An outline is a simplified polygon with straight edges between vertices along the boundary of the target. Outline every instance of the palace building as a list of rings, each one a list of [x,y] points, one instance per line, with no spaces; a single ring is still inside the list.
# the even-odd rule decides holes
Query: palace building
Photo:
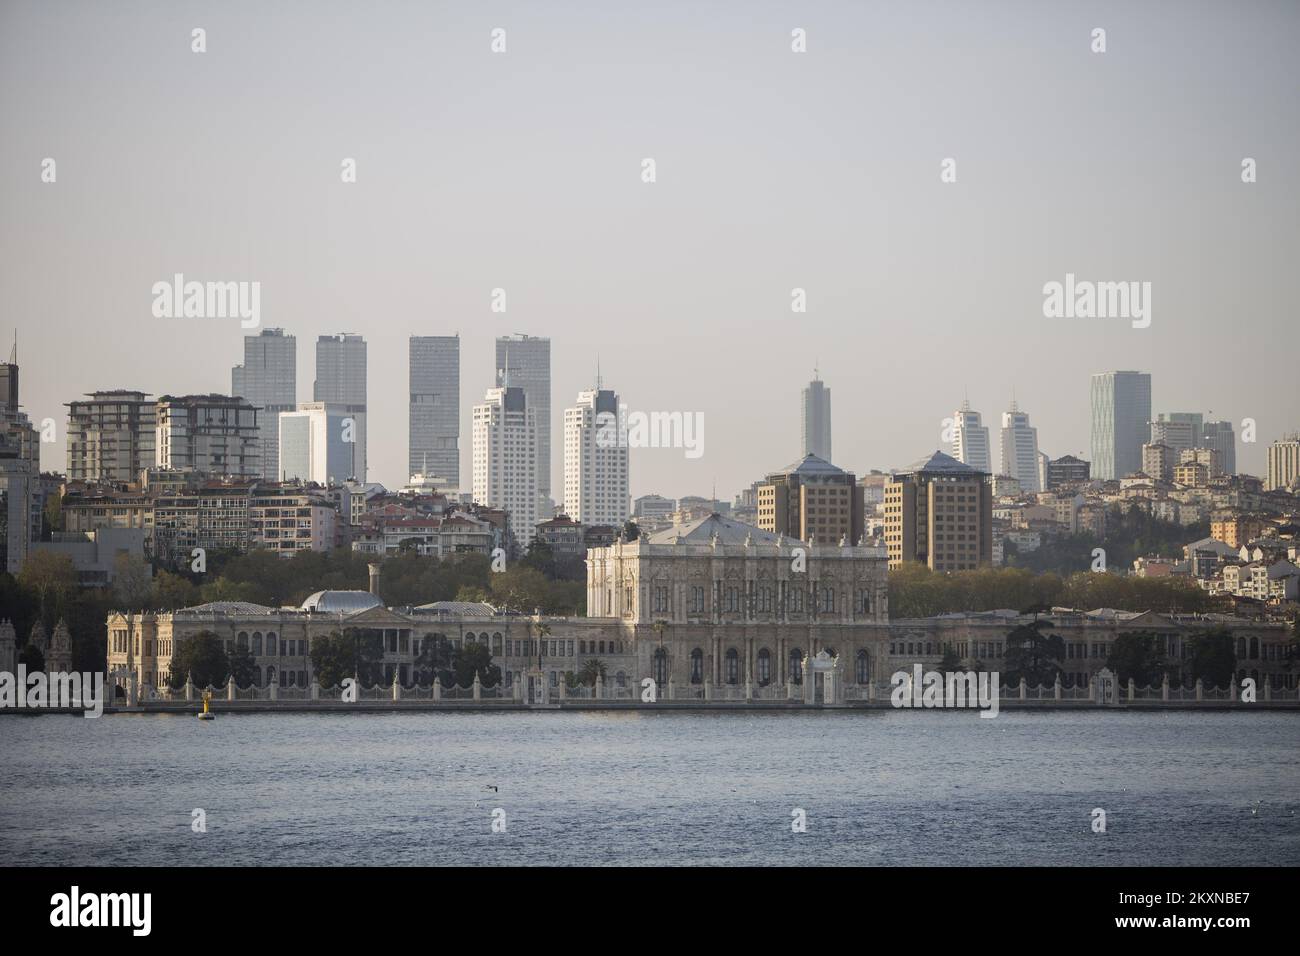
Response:
[[[753,688],[769,699],[804,681],[807,662],[825,651],[842,686],[880,685],[917,662],[935,668],[949,645],[968,666],[1000,671],[1008,633],[1031,619],[1015,611],[969,612],[912,620],[889,620],[886,551],[868,545],[810,545],[711,513],[690,523],[588,551],[587,618],[530,616],[480,603],[445,601],[413,607],[385,607],[378,595],[379,565],[372,565],[370,591],[320,591],[296,607],[274,608],[240,602],[216,602],[170,612],[112,613],[107,618],[108,671],[120,686],[129,670],[142,685],[157,687],[167,679],[177,643],[203,632],[215,633],[229,648],[247,648],[254,659],[259,686],[304,687],[312,682],[311,642],[336,632],[381,640],[383,680],[411,686],[416,662],[428,641],[486,644],[508,687],[538,672],[553,687],[592,658],[605,664],[607,685],[628,689],[649,676],[661,686],[705,685],[716,699],[740,699]],[[1075,685],[1089,682],[1106,664],[1112,642],[1125,633],[1156,634],[1169,661],[1186,661],[1194,636],[1223,628],[1233,632],[1238,677],[1266,678],[1277,687],[1295,687],[1296,677],[1287,667],[1288,625],[1216,615],[1179,615],[1057,608],[1039,617],[1045,634],[1061,636],[1066,649],[1063,681]]]

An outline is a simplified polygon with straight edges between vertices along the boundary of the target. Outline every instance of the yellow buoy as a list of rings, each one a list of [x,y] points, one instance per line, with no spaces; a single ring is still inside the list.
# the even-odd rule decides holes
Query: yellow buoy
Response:
[[[198,719],[203,720],[213,720],[216,716],[209,711],[210,691],[205,690],[202,697],[203,705],[203,711],[198,715]]]

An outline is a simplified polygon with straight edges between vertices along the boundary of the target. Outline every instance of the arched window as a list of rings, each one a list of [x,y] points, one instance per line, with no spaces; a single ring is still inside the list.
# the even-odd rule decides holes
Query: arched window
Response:
[[[237,636],[237,647],[242,650],[248,650],[248,633],[240,631]]]
[[[762,648],[757,655],[757,675],[759,686],[767,686],[771,680],[771,654],[767,648]]]
[[[626,673],[620,670],[616,673],[615,678],[617,687],[622,688],[626,687]]]
[[[268,632],[266,636],[266,653],[271,656],[277,656],[277,640],[275,632]]]
[[[690,682],[697,685],[703,681],[703,659],[704,657],[702,649],[696,648],[691,652],[690,659]]]
[[[579,653],[585,655],[587,652],[587,643],[584,639],[579,642]]]
[[[1249,655],[1250,659],[1255,660],[1259,658],[1259,641],[1257,637],[1251,637],[1249,645]]]
[[[495,632],[492,637],[492,652],[494,656],[500,656],[503,652],[503,635],[499,632]]]
[[[725,655],[725,682],[733,685],[738,683],[738,651],[734,648],[729,648]]]
[[[667,681],[667,653],[665,649],[660,648],[655,650],[653,661],[653,675],[655,680],[658,685],[664,685]]]
[[[1247,653],[1246,648],[1246,639],[1244,638],[1238,638],[1237,645],[1237,657],[1240,659],[1245,659]]]
[[[599,641],[599,653],[605,653],[605,641]]]
[[[259,657],[262,653],[262,636],[261,632],[254,632],[252,638],[252,654]]]
[[[788,671],[790,680],[796,684],[801,684],[803,677],[803,656],[802,651],[798,648],[792,648],[789,653],[789,667]]]
[[[870,677],[869,657],[865,650],[859,650],[856,655],[855,662],[855,675],[856,683],[860,685],[868,684]]]

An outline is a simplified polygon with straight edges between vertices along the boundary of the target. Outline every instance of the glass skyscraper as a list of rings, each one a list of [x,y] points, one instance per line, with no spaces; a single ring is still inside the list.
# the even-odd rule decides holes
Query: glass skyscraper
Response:
[[[1091,477],[1103,480],[1115,479],[1140,471],[1142,466],[1142,446],[1148,440],[1151,417],[1151,378],[1149,374],[1128,370],[1093,374],[1091,381]]]
[[[446,336],[411,336],[409,340],[409,413],[408,474],[432,475],[444,479],[452,487],[459,488],[459,433],[460,415],[459,392],[460,345],[458,335]]]
[[[279,480],[281,476],[278,461],[278,422],[280,413],[294,410],[296,406],[296,337],[276,328],[269,328],[244,338],[244,364],[232,367],[232,396],[244,398],[259,409],[259,442],[261,446],[262,476],[269,480]]]
[[[316,375],[313,392],[313,401],[343,406],[342,411],[353,423],[354,452],[353,459],[355,469],[351,477],[364,482],[367,468],[366,450],[367,348],[363,336],[350,333],[318,337],[316,351]]]
[[[527,406],[535,412],[537,435],[537,476],[538,492],[549,499],[551,492],[551,339],[520,335],[497,338],[496,343],[496,387],[521,387],[527,399]]]

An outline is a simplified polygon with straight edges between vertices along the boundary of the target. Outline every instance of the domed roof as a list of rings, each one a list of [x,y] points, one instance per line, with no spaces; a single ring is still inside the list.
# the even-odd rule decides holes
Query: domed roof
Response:
[[[355,590],[323,590],[310,595],[300,606],[301,610],[325,613],[354,613],[382,606],[382,602],[377,595],[367,591]]]

